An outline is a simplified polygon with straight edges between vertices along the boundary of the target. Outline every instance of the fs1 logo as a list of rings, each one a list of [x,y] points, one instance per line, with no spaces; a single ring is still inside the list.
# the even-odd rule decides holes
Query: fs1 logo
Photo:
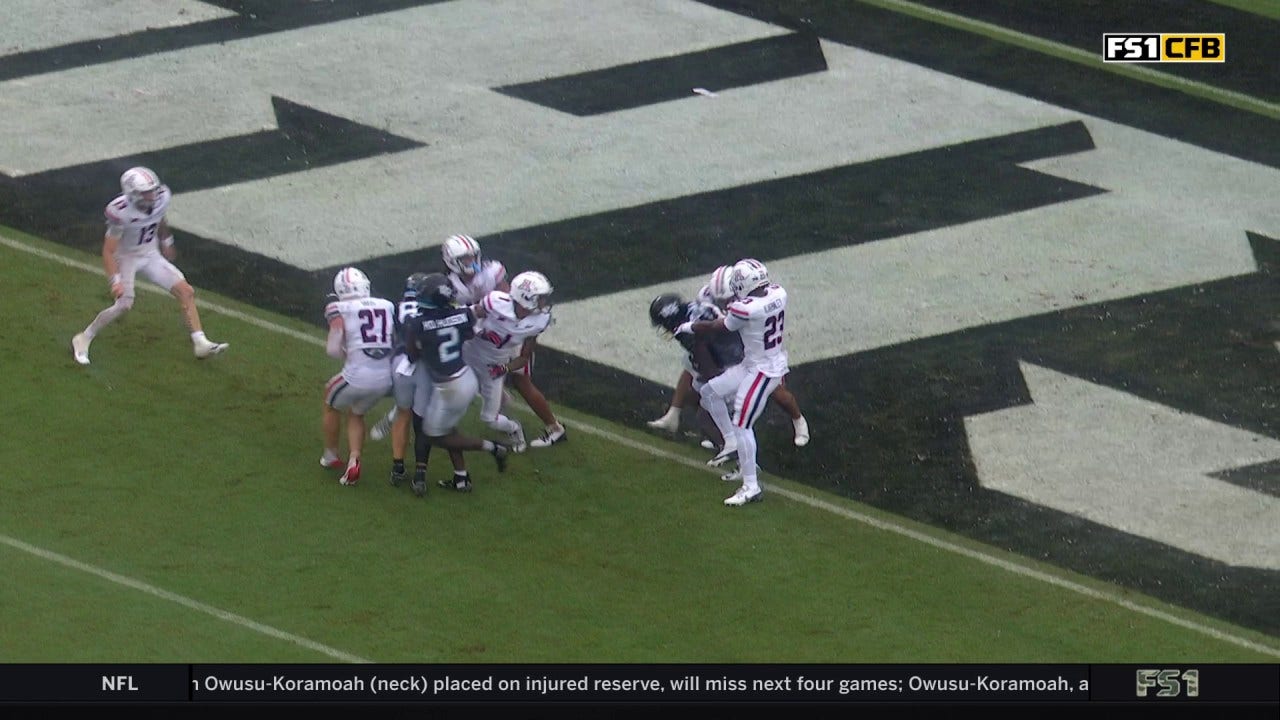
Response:
[[[1178,62],[1226,62],[1225,33],[1105,33],[1103,45],[1103,58],[1105,62],[1134,63]]]
[[[1158,688],[1155,697],[1162,698],[1172,698],[1181,697],[1194,698],[1199,696],[1199,671],[1195,669],[1189,669],[1181,671],[1177,669],[1136,669],[1136,697],[1148,697],[1148,690],[1152,688]],[[1181,694],[1185,684],[1185,695]]]

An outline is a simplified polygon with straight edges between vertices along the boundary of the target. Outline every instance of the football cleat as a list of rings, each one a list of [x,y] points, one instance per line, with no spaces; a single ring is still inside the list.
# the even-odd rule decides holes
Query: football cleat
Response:
[[[439,480],[438,485],[443,488],[465,493],[472,491],[472,484],[468,475],[457,475],[455,474],[452,479]]]
[[[88,353],[91,341],[84,333],[79,333],[72,338],[71,344],[73,351],[73,356],[77,363],[84,365],[90,365]]]
[[[800,448],[808,444],[810,437],[807,421],[803,416],[796,420],[793,420],[794,434],[794,444]]]
[[[397,413],[397,408],[392,408],[387,414],[376,423],[370,430],[370,439],[374,441],[380,441],[386,438],[390,433],[395,418]]]
[[[721,476],[721,480],[727,482],[740,482],[742,478],[741,468],[738,468]]]
[[[669,410],[664,416],[658,419],[647,422],[648,427],[660,430],[663,430],[674,433],[679,430],[680,416],[678,412],[673,412]]]
[[[537,448],[549,447],[557,443],[567,440],[567,431],[561,423],[555,429],[549,428],[545,429],[541,436],[529,443],[530,446]]]
[[[194,353],[197,358],[204,359],[221,353],[229,347],[229,343],[217,343],[205,340],[194,344],[193,349]]]
[[[494,448],[491,453],[495,460],[499,472],[505,472],[508,462],[508,457],[510,453],[510,448],[504,445],[495,443]]]
[[[415,472],[413,479],[411,481],[411,489],[416,497],[422,497],[426,494],[427,488],[425,477],[425,472]]]
[[[389,484],[397,488],[407,477],[407,473],[403,470],[398,472],[393,469],[390,473],[388,480]]]
[[[726,506],[742,506],[749,503],[758,502],[763,499],[763,490],[758,488],[753,493],[743,487],[723,501]]]
[[[722,449],[711,459],[707,461],[707,465],[713,467],[718,467],[731,460],[736,459],[737,455],[737,450],[736,443],[726,443]]]
[[[716,444],[709,439],[703,439],[700,443],[701,447],[707,450],[716,450],[717,448]]]
[[[322,457],[319,462],[320,466],[327,469],[340,469],[346,467],[346,462],[336,456],[331,456],[326,453]]]
[[[359,479],[361,470],[359,460],[355,460],[348,464],[346,470],[339,480],[340,484],[346,486],[356,485]]]
[[[508,434],[510,442],[509,449],[515,453],[523,453],[528,447],[522,426],[517,425],[516,430]]]

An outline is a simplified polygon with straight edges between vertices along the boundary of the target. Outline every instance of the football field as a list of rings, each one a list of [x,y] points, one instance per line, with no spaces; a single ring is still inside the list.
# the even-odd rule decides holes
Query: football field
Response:
[[[349,663],[985,663],[1276,662],[1280,657],[1280,4],[1272,0],[1152,0],[1148,2],[903,0],[4,0],[0,64],[0,336],[8,385],[0,429],[0,623],[0,662]],[[389,485],[390,445],[369,443],[360,484],[345,488],[320,465],[322,387],[339,368],[324,352],[323,300],[340,268],[362,268],[378,296],[395,297],[409,273],[440,270],[440,242],[465,232],[510,273],[539,270],[553,283],[554,323],[539,339],[534,378],[568,428],[568,443],[515,456],[502,475],[484,453],[470,458],[476,491],[464,496],[437,488],[449,464],[436,452],[426,499]],[[693,296],[714,267],[754,256],[787,291],[788,383],[807,417],[813,440],[797,449],[786,414],[766,408],[756,426],[766,501],[734,510],[720,502],[735,489],[705,464],[690,403],[675,434],[645,426],[665,411],[680,367],[676,347],[654,335],[645,311],[660,292]],[[75,364],[68,343],[110,300],[101,269],[102,213],[126,167],[150,166],[174,193],[168,219],[210,339],[231,343],[225,355],[196,361],[173,299],[151,287],[93,342],[91,366]],[[1111,62],[1102,37],[1120,32],[1215,37],[1223,62]],[[542,424],[518,401],[515,412],[532,438]],[[473,409],[465,428],[486,435]]]
[[[1,249],[7,289],[0,310],[10,320],[0,331],[12,376],[0,554],[7,579],[0,604],[23,629],[7,636],[0,658],[7,662],[701,663],[1000,662],[1274,661],[1280,652],[1270,639],[957,538],[770,476],[768,501],[743,513],[720,505],[726,486],[685,448],[570,412],[571,443],[515,457],[501,476],[486,456],[472,458],[477,489],[468,496],[433,488],[423,500],[383,480],[385,444],[370,446],[367,476],[351,488],[317,465],[320,384],[334,371],[314,328],[206,294],[204,300],[255,319],[254,325],[205,306],[206,322],[235,334],[234,350],[207,363],[192,358],[171,298],[142,292],[135,310],[94,345],[92,366],[74,365],[65,339],[96,311],[106,294],[83,291],[98,281],[82,269],[93,260],[8,231]],[[446,477],[437,457],[431,477]]]

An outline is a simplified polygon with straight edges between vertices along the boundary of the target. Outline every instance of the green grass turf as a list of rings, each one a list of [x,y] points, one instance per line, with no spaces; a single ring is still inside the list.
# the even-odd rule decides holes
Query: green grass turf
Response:
[[[6,349],[5,472],[0,477],[0,534],[369,660],[412,663],[603,662],[1007,662],[1268,661],[1262,654],[773,495],[761,504],[730,510],[720,502],[733,488],[709,475],[578,431],[562,446],[514,457],[506,475],[497,475],[487,455],[472,457],[476,491],[464,497],[433,487],[425,500],[386,483],[388,445],[371,445],[362,484],[348,488],[318,466],[321,387],[337,367],[317,345],[204,311],[209,336],[232,343],[229,353],[206,362],[194,360],[174,300],[142,292],[132,312],[97,338],[89,368],[73,364],[67,342],[107,301],[102,278],[0,245],[0,345]],[[330,662],[333,658],[0,543],[0,612],[8,629],[0,654],[3,662]],[[1178,615],[1274,646],[1274,641],[1175,609]],[[449,474],[444,456],[432,459],[433,481]],[[828,502],[883,518],[878,512],[832,496]],[[638,433],[591,419],[592,423],[636,439]],[[259,314],[276,323],[305,329],[296,321]],[[686,452],[675,444],[648,438],[668,451]],[[1160,608],[1123,590],[1106,590]]]

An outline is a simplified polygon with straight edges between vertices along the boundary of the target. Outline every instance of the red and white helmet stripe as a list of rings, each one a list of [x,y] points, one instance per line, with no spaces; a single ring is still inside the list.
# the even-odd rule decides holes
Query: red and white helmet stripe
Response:
[[[733,298],[733,291],[730,283],[733,274],[731,266],[723,265],[715,270],[712,274],[708,286],[709,291],[714,301],[723,301]]]
[[[342,300],[360,299],[369,297],[371,290],[371,284],[369,278],[359,269],[352,267],[341,269],[335,277],[333,285],[335,294]]]
[[[754,259],[748,258],[739,261],[733,268],[731,283],[734,295],[740,298],[744,297],[759,288],[768,285],[770,281],[767,269],[764,264]]]
[[[456,234],[447,238],[441,247],[442,259],[450,271],[462,275],[469,275],[479,271],[481,264],[481,249],[479,243],[468,235]],[[473,262],[465,265],[461,262],[461,258],[468,256],[474,257]]]

